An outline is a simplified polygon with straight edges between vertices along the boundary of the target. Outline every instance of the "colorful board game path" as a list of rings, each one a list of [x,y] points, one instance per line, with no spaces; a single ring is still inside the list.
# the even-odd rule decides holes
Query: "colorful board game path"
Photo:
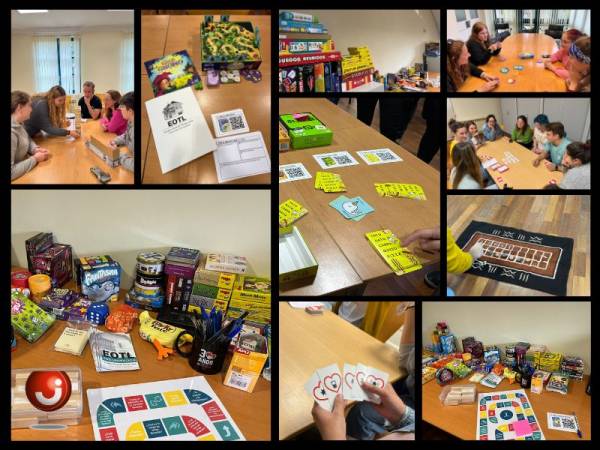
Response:
[[[477,419],[478,423],[477,440],[541,440],[545,439],[527,396],[523,390],[516,390],[493,393],[479,394],[478,399],[479,408]]]
[[[100,389],[91,389],[87,391],[96,440],[108,441],[127,440],[244,440],[242,434],[208,384],[202,376],[184,379]]]

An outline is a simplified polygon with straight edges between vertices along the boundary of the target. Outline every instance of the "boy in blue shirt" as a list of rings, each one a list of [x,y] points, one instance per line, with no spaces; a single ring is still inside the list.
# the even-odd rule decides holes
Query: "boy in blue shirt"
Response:
[[[545,150],[536,157],[532,164],[537,167],[542,160],[549,171],[554,171],[556,170],[563,171],[562,161],[567,147],[571,142],[566,136],[563,124],[559,122],[556,122],[546,125],[546,134],[548,142],[545,145]]]

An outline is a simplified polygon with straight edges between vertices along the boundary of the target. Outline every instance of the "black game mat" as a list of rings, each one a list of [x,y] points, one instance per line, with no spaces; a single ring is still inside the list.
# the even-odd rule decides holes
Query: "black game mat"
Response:
[[[484,255],[466,272],[476,275],[560,296],[565,296],[573,249],[573,239],[548,235],[482,222],[472,221],[456,241],[457,245],[466,252],[479,241],[484,245]]]

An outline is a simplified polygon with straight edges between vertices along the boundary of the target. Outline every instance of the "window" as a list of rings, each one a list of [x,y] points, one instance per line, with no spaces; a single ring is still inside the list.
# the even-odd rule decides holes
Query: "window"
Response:
[[[121,41],[120,66],[120,84],[121,93],[124,94],[134,90],[134,40],[133,33],[124,33],[122,43]]]
[[[75,36],[36,36],[34,39],[34,72],[36,92],[45,92],[55,85],[59,85],[63,87],[68,94],[74,94],[80,90],[80,45],[79,38]]]

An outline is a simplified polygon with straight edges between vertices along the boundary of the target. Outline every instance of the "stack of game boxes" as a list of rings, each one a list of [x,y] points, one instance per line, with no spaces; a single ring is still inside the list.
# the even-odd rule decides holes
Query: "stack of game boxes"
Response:
[[[188,307],[188,311],[193,311],[200,312],[200,307],[209,310],[214,307],[224,313],[226,312],[231,296],[237,274],[244,274],[247,269],[247,261],[245,257],[213,253],[209,253],[202,256],[194,276],[192,292]]]
[[[348,49],[349,54],[343,56],[341,64],[342,68],[342,91],[348,91],[355,88],[373,81],[374,65],[368,48],[363,46],[364,47],[352,47]]]
[[[562,354],[558,353],[547,352],[545,353],[540,353],[539,356],[536,367],[543,371],[552,372],[557,372],[561,365],[562,358]]]
[[[39,233],[25,241],[28,266],[29,272],[33,274],[45,274],[51,277],[52,287],[61,287],[67,282],[72,279],[73,268],[72,255],[72,249],[70,245],[54,243],[53,233]]]
[[[138,254],[136,260],[136,276],[132,287],[126,297],[126,303],[134,307],[154,311],[160,310],[164,303],[164,267],[165,257],[163,254],[155,252],[145,252]]]
[[[342,75],[340,62],[342,58],[341,53],[335,50],[334,43],[325,26],[319,22],[316,16],[302,13],[282,11],[279,15],[279,92],[338,92],[342,90],[341,82]]]
[[[561,365],[561,372],[565,374],[569,375],[570,378],[579,379],[579,380],[583,379],[584,371],[584,363],[582,358],[573,356],[564,356]]]
[[[192,292],[194,275],[200,259],[200,251],[193,249],[177,247],[172,247],[166,257],[164,272],[167,276],[165,294],[165,301],[173,310],[180,311],[187,311]]]
[[[239,317],[248,310],[249,314],[246,318],[242,333],[249,332],[259,333],[264,336],[265,326],[271,322],[271,279],[240,275],[236,279],[227,312],[227,318],[234,319]]]

